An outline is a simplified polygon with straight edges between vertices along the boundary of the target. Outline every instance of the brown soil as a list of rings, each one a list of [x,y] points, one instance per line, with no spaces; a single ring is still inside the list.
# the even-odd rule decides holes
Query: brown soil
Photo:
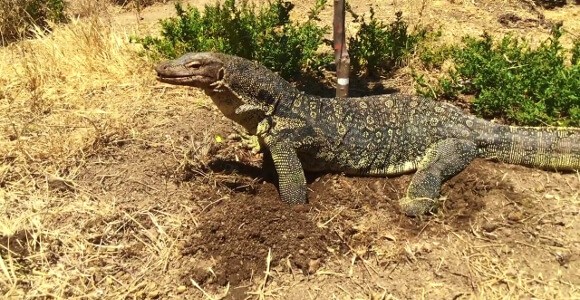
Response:
[[[559,233],[574,236],[578,207],[563,209],[556,203],[547,201],[537,206],[542,194],[532,190],[539,180],[547,177],[563,197],[577,191],[580,185],[574,174],[564,175],[478,160],[444,186],[443,193],[448,199],[438,215],[412,219],[400,214],[397,204],[412,175],[389,178],[346,177],[336,174],[310,174],[309,205],[288,206],[279,200],[275,185],[261,168],[261,157],[252,155],[235,141],[215,142],[214,133],[226,136],[231,132],[230,123],[213,110],[205,108],[187,109],[177,105],[165,113],[168,117],[163,125],[148,129],[142,139],[113,147],[94,157],[85,166],[77,179],[78,188],[100,192],[101,201],[116,199],[118,210],[129,214],[139,212],[134,223],[121,225],[112,233],[97,233],[90,230],[108,224],[112,220],[101,220],[101,224],[84,225],[93,243],[101,245],[129,244],[120,254],[125,268],[139,264],[145,246],[137,240],[156,241],[157,225],[147,217],[148,213],[162,212],[184,218],[180,226],[167,234],[179,242],[167,262],[167,275],[154,279],[158,284],[191,286],[192,280],[208,291],[218,291],[227,285],[231,286],[230,299],[244,299],[252,287],[262,282],[266,268],[272,268],[266,283],[285,286],[282,295],[300,295],[300,287],[327,295],[343,288],[353,289],[360,280],[375,280],[374,286],[390,287],[389,292],[404,298],[426,288],[429,282],[443,282],[447,289],[428,290],[438,297],[451,297],[460,294],[480,293],[486,283],[473,278],[462,266],[466,258],[479,253],[478,247],[499,247],[493,255],[512,266],[532,273],[539,263],[546,277],[558,275],[567,282],[578,282],[573,272],[578,266],[578,246],[572,241],[560,241]],[[331,274],[357,274],[347,283],[323,289],[303,278],[319,277],[322,283]],[[562,258],[550,250],[554,243],[559,247]],[[546,258],[531,264],[527,259],[536,256]],[[413,283],[415,276],[421,276],[421,281]],[[529,176],[534,183],[524,183]],[[172,295],[170,290],[160,292]]]

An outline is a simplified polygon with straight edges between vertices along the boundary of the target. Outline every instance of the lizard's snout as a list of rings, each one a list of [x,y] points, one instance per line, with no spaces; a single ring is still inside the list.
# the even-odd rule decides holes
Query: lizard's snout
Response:
[[[161,78],[179,78],[190,77],[193,75],[192,74],[178,65],[176,65],[171,61],[165,61],[156,66],[155,69],[158,79]]]
[[[166,73],[170,66],[169,65],[167,61],[166,61],[159,64],[155,67],[155,70],[158,76]]]

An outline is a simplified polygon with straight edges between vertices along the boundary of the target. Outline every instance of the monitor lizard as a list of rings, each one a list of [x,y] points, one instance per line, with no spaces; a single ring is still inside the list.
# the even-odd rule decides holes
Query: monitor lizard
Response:
[[[278,75],[260,64],[243,58],[217,53],[188,53],[177,59],[163,62],[156,67],[157,79],[162,82],[199,88],[206,93],[225,116],[244,127],[251,134],[257,136],[261,144],[270,151],[279,180],[279,193],[282,200],[288,203],[307,203],[307,189],[304,171],[326,171],[368,176],[387,176],[415,172],[404,196],[399,201],[402,212],[412,217],[431,212],[437,207],[442,184],[460,172],[477,157],[550,170],[580,170],[580,128],[522,127],[496,124],[466,113],[453,105],[418,96],[393,94],[341,99],[319,97],[303,93]]]

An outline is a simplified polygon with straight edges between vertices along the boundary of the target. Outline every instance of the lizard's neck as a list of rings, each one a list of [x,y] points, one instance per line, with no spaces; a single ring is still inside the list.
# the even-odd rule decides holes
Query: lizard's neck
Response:
[[[245,128],[249,133],[254,134],[259,122],[263,120],[260,116],[248,113],[236,114],[236,109],[244,103],[238,96],[234,94],[228,89],[225,89],[219,92],[210,90],[206,90],[206,95],[208,95],[224,116],[239,124]]]
[[[265,108],[268,114],[273,113],[278,110],[278,107],[291,106],[293,101],[301,92],[287,81],[275,73],[263,66],[240,58],[234,57],[225,66],[226,71],[223,81],[230,89],[243,98],[246,103],[250,101]]]
[[[278,75],[272,72],[263,66],[237,57],[231,57],[226,63],[224,67],[225,72],[220,84],[219,93],[216,89],[207,91],[206,94],[210,96],[215,104],[226,117],[243,126],[249,133],[254,134],[259,123],[268,115],[275,115],[279,117],[287,117],[291,116],[296,117],[296,111],[292,109],[296,99],[305,97],[302,93],[291,84]],[[248,111],[244,113],[236,113],[236,110],[242,105],[249,105],[259,107],[258,111]]]

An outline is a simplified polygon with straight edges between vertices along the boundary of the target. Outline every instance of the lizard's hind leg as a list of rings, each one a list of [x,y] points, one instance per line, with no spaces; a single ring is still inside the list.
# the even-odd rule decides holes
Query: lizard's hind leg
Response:
[[[416,216],[431,212],[437,208],[441,187],[443,183],[463,170],[477,155],[476,145],[472,141],[450,138],[438,142],[430,146],[427,150],[425,155],[419,164],[417,172],[413,176],[405,197],[400,199],[399,203],[402,211],[409,216]]]

